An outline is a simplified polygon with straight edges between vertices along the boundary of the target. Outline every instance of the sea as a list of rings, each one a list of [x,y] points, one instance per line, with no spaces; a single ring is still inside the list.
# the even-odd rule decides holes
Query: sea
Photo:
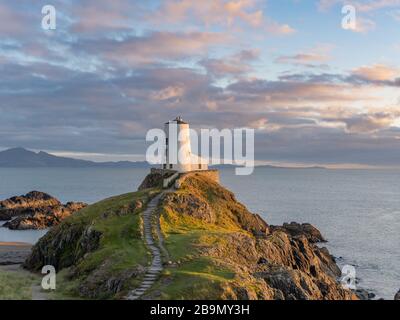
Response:
[[[260,214],[269,224],[278,225],[293,221],[301,223],[308,222],[317,227],[328,241],[325,245],[336,258],[340,267],[347,265],[354,266],[359,287],[375,293],[377,298],[392,299],[400,287],[400,170],[362,169],[358,170],[328,169],[302,169],[256,168],[251,176],[236,176],[233,168],[220,169],[221,183],[235,193],[238,200],[247,206],[252,212]],[[80,201],[92,203],[117,194],[135,191],[148,172],[146,169],[74,168],[0,168],[0,200],[34,190],[46,192],[64,202],[71,201]],[[47,231],[11,231],[0,227],[0,242],[13,242],[17,241],[34,243]]]

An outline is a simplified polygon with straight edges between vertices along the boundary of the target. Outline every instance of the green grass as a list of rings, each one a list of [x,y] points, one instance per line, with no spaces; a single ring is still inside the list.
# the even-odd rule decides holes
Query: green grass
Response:
[[[149,264],[150,260],[150,256],[141,236],[142,219],[140,214],[151,196],[157,190],[147,190],[145,191],[125,194],[107,199],[87,207],[67,220],[69,225],[82,225],[86,226],[90,225],[96,230],[102,233],[100,244],[98,249],[88,254],[74,266],[73,271],[75,276],[71,278],[68,274],[70,270],[62,270],[59,274],[59,279],[60,285],[53,295],[56,299],[73,298],[79,298],[79,286],[94,272],[100,273],[105,280],[140,265],[145,266]],[[138,285],[141,279],[132,278],[126,285],[127,289]],[[134,209],[133,204],[138,200],[142,201],[144,205],[142,209]],[[116,297],[105,295],[97,298],[111,299]]]
[[[197,258],[183,263],[177,268],[169,268],[165,276],[171,279],[171,283],[163,287],[160,285],[154,289],[157,290],[161,290],[162,294],[160,298],[177,300],[184,299],[196,300],[203,299],[219,299],[221,295],[221,284],[231,281],[234,277],[234,273],[225,268],[217,267],[212,260],[204,257],[197,257]]]
[[[162,281],[153,288],[153,292],[157,291],[161,292],[160,299],[220,299],[222,294],[222,285],[228,283],[234,279],[235,273],[227,267],[217,263],[216,260],[201,255],[202,250],[224,242],[226,238],[225,236],[231,232],[237,232],[238,228],[230,222],[226,224],[223,223],[215,224],[208,223],[184,214],[179,214],[170,208],[161,208],[160,224],[165,240],[165,245],[170,255],[170,259],[178,265],[167,268]],[[196,190],[190,189],[180,189],[178,193],[193,192]],[[218,206],[216,202],[218,198],[213,197],[214,201],[213,205]],[[226,208],[216,208],[221,211]]]
[[[37,277],[21,270],[22,271],[6,271],[0,270],[0,300],[28,300],[32,299],[32,285],[36,284],[39,281]]]
[[[225,263],[215,258],[210,258],[203,254],[205,250],[217,245],[222,248],[231,232],[245,232],[237,222],[232,212],[230,194],[216,185],[211,185],[206,181],[191,179],[183,188],[175,192],[197,196],[211,207],[216,217],[215,223],[210,223],[183,213],[177,213],[174,209],[174,204],[160,209],[160,223],[166,247],[173,265],[165,269],[162,277],[150,291],[150,296],[161,299],[220,299],[223,295],[224,287],[235,280],[236,273]],[[161,190],[155,189],[141,191],[109,198],[87,207],[63,222],[65,228],[75,228],[83,230],[90,226],[102,234],[99,248],[85,255],[69,269],[65,269],[58,273],[57,282],[57,290],[50,295],[55,299],[72,299],[80,297],[82,284],[92,281],[89,287],[99,288],[111,278],[135,267],[149,265],[151,257],[142,237],[142,211],[151,197]],[[128,280],[122,292],[115,295],[103,294],[94,298],[101,299],[121,299],[127,291],[136,287],[141,283],[143,274]],[[80,246],[78,242],[67,246],[67,258],[73,256]],[[134,209],[133,204],[140,199],[144,205],[141,210]],[[179,212],[186,209],[181,206]]]

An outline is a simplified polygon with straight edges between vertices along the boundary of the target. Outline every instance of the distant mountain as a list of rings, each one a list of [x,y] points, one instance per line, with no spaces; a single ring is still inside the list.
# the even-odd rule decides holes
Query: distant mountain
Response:
[[[293,166],[294,167],[287,166],[283,166],[265,165],[256,165],[255,168],[259,168],[276,169],[327,169],[326,167],[320,166],[297,167]],[[241,167],[242,166],[231,164],[220,164],[218,165],[211,165],[210,168],[215,169],[237,168]]]
[[[148,168],[151,166],[146,162],[132,162],[128,161],[112,162],[96,162],[56,156],[50,154],[42,151],[37,153],[21,148],[14,148],[0,152],[0,167],[27,167],[31,168],[40,167],[69,167],[74,168],[97,167],[120,168]]]

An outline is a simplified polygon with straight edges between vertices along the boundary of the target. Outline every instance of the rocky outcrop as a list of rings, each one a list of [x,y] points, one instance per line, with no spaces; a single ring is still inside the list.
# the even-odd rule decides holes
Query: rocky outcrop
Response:
[[[15,197],[0,202],[0,220],[10,220],[2,226],[15,230],[40,229],[45,229],[58,224],[63,220],[86,206],[87,204],[70,202],[64,205],[58,200],[45,193],[33,191],[23,196]]]
[[[311,225],[312,224],[306,223],[301,224],[294,222],[290,222],[292,223],[284,223],[283,226],[270,226],[272,230],[276,231],[279,230],[284,232],[287,233],[293,237],[297,237],[304,236],[308,239],[309,242],[313,243],[326,242],[326,241],[318,229]]]
[[[224,188],[218,183],[199,173],[197,173],[184,180],[181,186],[183,192],[180,191],[168,194],[164,199],[162,206],[179,214],[184,214],[203,221],[204,222],[222,226],[245,230],[257,236],[264,237],[270,232],[268,224],[258,215],[249,212],[245,206],[237,201],[234,194],[228,190]],[[217,204],[224,203],[221,207]]]
[[[26,210],[33,210],[37,208],[49,207],[58,206],[62,204],[56,199],[45,193],[36,191],[33,191],[26,194],[27,195],[13,197],[2,201],[0,201],[0,220],[9,220],[18,215],[24,214]]]
[[[32,249],[31,254],[24,263],[24,267],[31,270],[38,271],[45,265],[53,265],[57,270],[72,266],[86,254],[96,250],[99,246],[101,235],[101,233],[90,226],[85,226],[84,224],[70,223],[65,220],[65,223],[52,228]]]
[[[152,168],[151,173],[147,175],[139,187],[138,190],[143,190],[151,188],[162,188],[163,184],[163,179],[165,179],[171,177],[174,173],[175,175],[175,171],[156,169]]]
[[[184,217],[188,216],[224,229],[231,232],[223,232],[213,241],[211,246],[204,244],[200,256],[216,261],[220,265],[234,272],[236,278],[228,284],[223,285],[222,297],[228,299],[249,299],[302,300],[306,299],[329,300],[357,299],[356,295],[352,292],[343,288],[337,280],[342,273],[327,249],[318,247],[313,243],[325,241],[318,229],[309,224],[301,224],[293,223],[280,226],[270,226],[259,216],[251,213],[241,204],[237,202],[233,194],[218,184],[204,177],[198,176],[185,180],[178,192],[172,193],[165,197],[162,205],[165,210],[166,219],[173,223],[179,224],[179,217],[188,224]],[[174,212],[177,216],[172,216],[170,212]]]
[[[338,282],[341,272],[327,249],[318,247],[315,243],[325,241],[318,229],[309,224],[292,223],[281,226],[269,226],[259,215],[249,212],[245,206],[237,201],[234,194],[213,180],[200,174],[190,176],[183,181],[178,190],[168,190],[158,203],[153,219],[158,219],[161,233],[168,255],[164,262],[165,271],[158,280],[156,292],[151,292],[141,298],[215,299],[331,300],[343,300],[358,299],[355,293],[342,287]],[[123,291],[136,289],[145,273],[148,253],[144,247],[143,210],[158,190],[162,176],[156,177],[157,172],[153,172],[142,185],[143,189],[154,188],[146,191],[107,199],[88,208],[51,229],[33,248],[31,255],[24,264],[28,269],[36,271],[46,264],[54,265],[57,270],[68,268],[68,276],[74,281],[77,296],[93,298],[123,298]],[[112,254],[117,250],[121,250],[117,256]],[[147,193],[146,198],[137,199]],[[136,246],[136,251],[132,251],[132,246]],[[127,252],[120,249],[129,248]]]
[[[139,276],[145,272],[145,268],[139,265],[131,269],[124,270],[116,272],[110,272],[110,269],[112,269],[113,262],[112,260],[108,260],[94,271],[79,285],[78,289],[80,296],[87,297],[93,299],[99,299],[114,296],[119,293],[123,290],[130,279],[135,278]]]
[[[394,299],[395,300],[400,300],[400,289],[395,296]]]

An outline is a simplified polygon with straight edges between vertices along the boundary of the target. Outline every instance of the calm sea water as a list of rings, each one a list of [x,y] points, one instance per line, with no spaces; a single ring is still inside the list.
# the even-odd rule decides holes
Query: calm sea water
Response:
[[[291,221],[310,222],[320,229],[329,242],[327,246],[336,257],[340,257],[339,264],[351,264],[355,266],[360,287],[372,290],[379,297],[391,299],[400,287],[400,171],[374,170],[269,169],[257,169],[252,176],[235,176],[232,169],[221,169],[221,182],[235,193],[238,199],[252,211],[261,214],[269,224],[280,224]],[[143,169],[94,169],[4,169],[0,169],[0,199],[36,190],[47,192],[63,201],[83,201],[91,203],[110,196],[135,190],[148,172]],[[35,231],[9,231],[0,227],[0,241],[22,241],[34,243],[43,233]]]

